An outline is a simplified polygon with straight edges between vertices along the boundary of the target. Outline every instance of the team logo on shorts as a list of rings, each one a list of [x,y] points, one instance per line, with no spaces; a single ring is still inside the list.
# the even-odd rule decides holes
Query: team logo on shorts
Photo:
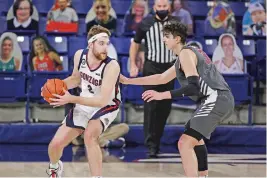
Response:
[[[104,120],[105,125],[108,125],[109,124],[109,120],[110,119],[106,118]]]

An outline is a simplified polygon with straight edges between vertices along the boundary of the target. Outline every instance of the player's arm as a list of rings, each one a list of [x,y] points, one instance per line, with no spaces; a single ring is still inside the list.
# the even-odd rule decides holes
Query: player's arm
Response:
[[[61,62],[59,55],[52,51],[50,53],[49,51],[48,57],[49,55],[50,59],[54,60],[57,64],[62,64],[62,60]]]
[[[161,97],[163,97],[160,99],[168,99],[175,98],[183,96],[194,96],[198,95],[200,91],[199,80],[199,74],[198,74],[196,66],[197,66],[197,58],[195,54],[192,50],[188,49],[183,49],[185,50],[182,50],[179,56],[181,67],[188,81],[188,85],[181,87],[181,88],[169,91],[163,92]]]
[[[120,76],[120,82],[124,84],[137,85],[158,85],[165,84],[169,82],[175,78],[176,76],[175,66],[173,64],[173,66],[163,73],[161,74],[157,74],[149,76],[136,78],[126,78],[125,76],[121,75]]]
[[[74,66],[73,70],[72,75],[67,78],[63,80],[67,86],[68,89],[72,89],[78,87],[81,81],[80,72],[79,74],[78,67],[81,55],[83,50],[79,50],[75,53],[74,58]]]
[[[87,98],[89,97],[72,96],[71,103],[76,103],[82,105],[93,107],[103,107],[107,105],[110,99],[110,97],[112,94],[114,87],[115,86],[117,81],[120,74],[120,67],[117,61],[113,60],[108,64],[107,65],[104,71],[103,79],[101,89],[100,94],[93,97]]]

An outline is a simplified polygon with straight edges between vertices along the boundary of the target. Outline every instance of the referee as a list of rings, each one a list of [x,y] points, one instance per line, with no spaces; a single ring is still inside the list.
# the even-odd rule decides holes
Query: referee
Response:
[[[147,17],[140,23],[135,35],[134,40],[131,44],[130,51],[130,76],[135,78],[138,74],[138,69],[135,62],[137,53],[141,43],[142,39],[145,39],[145,59],[143,71],[143,75],[146,76],[163,73],[173,65],[173,53],[167,49],[163,41],[163,35],[162,30],[163,26],[171,20],[178,19],[175,17],[169,16],[170,3],[169,0],[154,0],[154,7],[155,15]],[[160,144],[160,140],[163,133],[166,121],[170,113],[171,109],[172,100],[163,100],[161,101],[157,101],[145,102],[144,107],[144,123],[145,145],[149,148],[149,157],[157,157],[159,150]],[[144,90],[150,90],[152,89],[161,92],[168,90],[173,90],[174,86],[174,80],[166,84],[157,86],[144,86]]]

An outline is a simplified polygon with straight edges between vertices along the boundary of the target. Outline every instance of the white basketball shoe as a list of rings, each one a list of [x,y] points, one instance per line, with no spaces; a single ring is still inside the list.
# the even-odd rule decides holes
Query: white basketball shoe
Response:
[[[52,168],[51,169],[49,165],[49,169],[47,171],[48,176],[49,174],[49,178],[61,178],[63,171],[63,165],[62,161],[59,160],[58,164],[58,168],[56,169]]]

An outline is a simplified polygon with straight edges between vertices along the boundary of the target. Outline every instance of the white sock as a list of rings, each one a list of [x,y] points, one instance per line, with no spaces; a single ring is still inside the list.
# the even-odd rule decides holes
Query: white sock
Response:
[[[58,162],[54,164],[50,163],[49,168],[56,169],[59,167],[59,166]]]
[[[95,177],[91,177],[94,178],[102,178],[102,176],[93,176]]]

